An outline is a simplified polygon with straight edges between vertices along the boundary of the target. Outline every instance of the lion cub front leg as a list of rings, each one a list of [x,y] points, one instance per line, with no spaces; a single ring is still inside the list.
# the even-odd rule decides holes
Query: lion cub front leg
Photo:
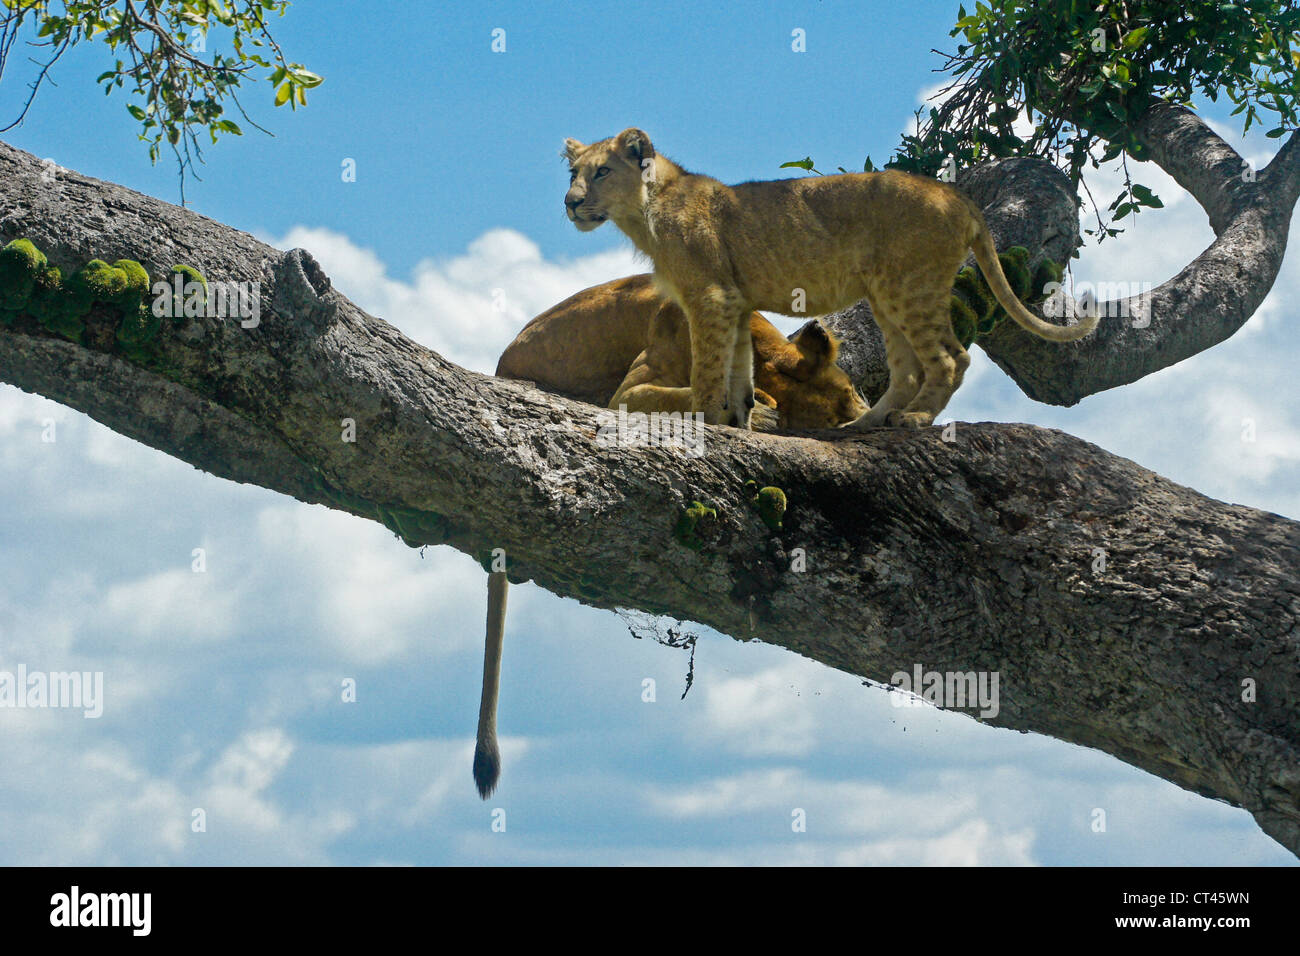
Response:
[[[752,363],[748,385],[749,404],[740,409],[733,407],[730,387],[742,312],[725,290],[716,287],[700,294],[683,296],[682,306],[688,318],[691,344],[691,388],[694,410],[702,413],[707,424],[736,424],[747,428],[752,399]],[[747,334],[743,339],[746,350],[752,349]]]
[[[755,406],[755,396],[752,340],[748,315],[742,312],[735,333],[727,392],[728,419],[726,423],[742,429],[749,429],[751,413]]]

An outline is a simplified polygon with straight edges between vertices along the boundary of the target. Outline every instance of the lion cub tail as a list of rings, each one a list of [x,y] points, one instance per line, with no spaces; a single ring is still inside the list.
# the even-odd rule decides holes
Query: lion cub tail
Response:
[[[1010,286],[1001,266],[994,243],[980,212],[975,208],[975,225],[978,231],[971,244],[976,260],[991,290],[1002,307],[1022,328],[1045,339],[1058,342],[1073,341],[1086,337],[1094,330],[1098,322],[1097,315],[1086,316],[1078,324],[1070,326],[1059,326],[1044,321],[1030,312],[1018,298]]]
[[[488,590],[488,605],[482,691],[473,764],[473,775],[480,797],[486,800],[496,787],[500,774],[501,764],[496,731],[496,721],[508,586],[506,571],[495,571],[489,573]]]

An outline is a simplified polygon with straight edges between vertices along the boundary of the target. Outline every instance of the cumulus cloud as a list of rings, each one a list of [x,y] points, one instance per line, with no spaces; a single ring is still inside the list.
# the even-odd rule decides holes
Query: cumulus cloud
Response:
[[[237,592],[219,587],[206,573],[177,569],[153,574],[141,579],[109,586],[104,599],[104,609],[111,625],[124,635],[173,642],[218,640],[230,636],[236,616]]]
[[[1203,440],[1209,466],[1242,482],[1258,486],[1266,483],[1285,469],[1293,469],[1300,461],[1300,429],[1295,422],[1291,407],[1268,400],[1270,396],[1249,394],[1245,388],[1224,382],[1205,389],[1200,404],[1205,428]],[[1287,477],[1294,478],[1294,471],[1286,471]]]
[[[698,785],[673,789],[652,788],[646,796],[652,810],[676,818],[735,818],[753,815],[782,821],[794,836],[785,847],[765,847],[771,863],[790,856],[799,861],[854,865],[1024,865],[1033,863],[1033,829],[1022,825],[1004,829],[981,816],[979,794],[984,788],[977,783],[956,794],[940,787],[927,791],[854,780],[822,780],[788,767],[713,779]],[[805,838],[812,847],[797,846]]]
[[[753,674],[713,680],[703,687],[705,706],[697,721],[702,739],[721,744],[734,752],[750,755],[799,755],[808,753],[816,746],[816,728],[813,712],[794,691],[794,680],[803,675],[803,668],[795,663],[763,670]]]
[[[484,573],[471,559],[445,548],[428,548],[422,556],[397,542],[392,533],[377,524],[319,507],[279,505],[262,509],[256,519],[257,551],[277,567],[294,567],[293,581],[254,570],[261,602],[295,607],[314,633],[342,661],[371,666],[400,660],[417,644],[434,653],[447,654],[482,645],[486,586]]]
[[[393,278],[373,251],[356,246],[349,238],[327,229],[299,226],[282,236],[264,240],[282,249],[303,247],[315,256],[338,289],[367,311],[391,323],[412,338],[466,368],[487,373],[494,372],[498,356],[529,319],[585,287],[648,270],[647,264],[636,259],[629,246],[567,262],[547,261],[535,241],[512,229],[493,229],[472,242],[463,254],[445,259],[424,259],[416,265],[409,280]]]

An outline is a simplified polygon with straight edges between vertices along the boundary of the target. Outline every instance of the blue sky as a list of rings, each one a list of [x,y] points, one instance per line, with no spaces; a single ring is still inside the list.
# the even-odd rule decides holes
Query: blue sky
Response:
[[[1295,862],[1242,812],[1180,790],[1100,753],[926,709],[897,709],[885,693],[784,651],[700,631],[694,689],[679,702],[687,655],[631,636],[621,619],[525,585],[512,590],[501,707],[505,769],[500,791],[484,805],[468,776],[481,663],[485,575],[471,559],[446,549],[408,550],[380,526],[204,475],[52,403],[1,386],[0,473],[9,505],[0,516],[0,668],[103,670],[107,699],[99,721],[68,711],[0,711],[6,759],[0,762],[0,863],[729,863],[1281,864]],[[276,133],[222,141],[188,189],[193,209],[284,247],[308,247],[347,296],[453,360],[485,372],[527,318],[580,288],[642,269],[612,227],[583,236],[561,218],[563,137],[596,138],[639,124],[677,161],[731,181],[781,176],[780,163],[810,154],[823,169],[885,160],[935,76],[956,3],[666,4],[386,4],[359,20],[355,3],[317,2],[295,6],[275,30],[288,52],[327,79],[298,114],[270,109],[270,88],[245,95],[252,114]],[[980,355],[948,412],[952,419],[1026,421],[1069,431],[1213,496],[1300,517],[1300,415],[1274,399],[1295,389],[1289,363],[1299,269],[1292,254],[1261,312],[1229,343],[1131,386],[1062,410],[1032,403]],[[24,125],[4,139],[62,166],[176,201],[176,171],[164,161],[152,168],[121,100],[92,87],[106,55],[90,47],[65,59]],[[1096,281],[1164,281],[1211,241],[1204,214],[1157,171],[1150,172],[1167,206],[1119,240],[1085,252],[1075,276]],[[15,67],[0,83],[0,118],[12,115],[28,76]],[[1252,162],[1265,162],[1274,143],[1232,139]],[[357,703],[340,701],[341,680],[357,680]],[[807,53],[790,51],[792,29],[807,30]],[[808,832],[791,832],[792,809],[807,810]],[[491,53],[491,30],[506,29],[506,53]],[[1241,442],[1242,419],[1255,419],[1258,441]],[[657,681],[657,702],[641,701],[644,678]],[[207,832],[191,832],[193,809],[206,811]],[[207,571],[191,571],[192,549],[205,549]],[[354,158],[358,181],[343,183],[340,164]],[[492,832],[492,809],[506,810],[506,832]],[[1096,808],[1106,810],[1106,832],[1090,829]],[[493,289],[505,290],[507,310],[491,308]],[[40,440],[52,419],[58,440]]]

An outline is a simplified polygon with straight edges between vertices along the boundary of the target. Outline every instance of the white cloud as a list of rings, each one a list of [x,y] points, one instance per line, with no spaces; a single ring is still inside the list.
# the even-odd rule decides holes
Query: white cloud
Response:
[[[652,788],[646,796],[652,810],[674,818],[727,819],[750,816],[779,821],[793,833],[795,814],[801,811],[806,829],[796,835],[790,846],[765,846],[766,862],[829,863],[839,865],[1028,865],[1034,863],[1032,826],[996,824],[982,815],[981,800],[987,801],[988,784],[975,781],[963,788],[887,787],[873,782],[816,779],[789,768],[749,772],[676,789]],[[813,845],[801,848],[797,844],[805,839]]]
[[[293,752],[293,745],[281,728],[271,728],[246,734],[220,756],[209,772],[212,786],[253,793],[265,790],[288,762]]]
[[[197,573],[188,568],[160,572],[141,579],[109,586],[103,600],[108,622],[121,633],[170,642],[218,640],[232,635],[237,616],[239,593],[213,575]]]
[[[443,655],[482,645],[487,576],[471,559],[445,548],[426,548],[423,556],[401,544],[384,527],[339,512],[294,504],[265,508],[255,519],[259,550],[271,558],[271,572],[252,570],[267,601],[293,608],[310,622],[317,637],[346,661],[364,665],[392,663],[419,645],[424,652]],[[295,579],[287,584],[272,569],[293,567]]]
[[[25,435],[32,441],[38,442],[47,420],[52,420],[57,424],[63,423],[78,415],[73,410],[41,396],[30,394],[6,383],[3,387],[4,400],[0,402],[0,434],[8,439]],[[11,442],[7,441],[1,447],[12,452]]]
[[[674,790],[652,790],[647,794],[652,808],[674,817],[726,817],[748,812],[782,810],[788,815],[792,807],[808,808],[825,832],[840,834],[868,834],[897,831],[930,833],[955,826],[978,811],[974,788],[958,794],[905,792],[875,783],[852,780],[825,780],[812,778],[794,768],[752,771]]]
[[[302,246],[314,255],[337,288],[365,310],[393,324],[410,337],[464,367],[486,373],[493,372],[501,352],[529,319],[585,287],[648,270],[648,266],[634,257],[631,245],[564,263],[547,261],[534,241],[514,230],[493,229],[472,242],[464,254],[442,260],[424,259],[417,264],[409,281],[392,278],[375,253],[328,229],[297,226],[280,238],[266,238],[268,243],[284,249]]]
[[[1036,863],[1033,853],[1034,833],[1029,829],[997,834],[986,820],[970,820],[946,833],[932,837],[901,836],[839,850],[834,855],[834,864],[848,866],[877,866],[896,865],[949,867],[954,866],[1028,866]]]
[[[751,675],[712,680],[704,686],[705,711],[697,718],[702,738],[724,745],[734,752],[751,755],[803,755],[816,747],[816,727],[812,709],[795,693],[793,680],[803,675],[805,669],[796,662],[782,666],[770,668]]]
[[[1244,388],[1226,383],[1205,389],[1201,397],[1205,428],[1203,442],[1208,461],[1222,475],[1245,483],[1258,484],[1266,482],[1283,468],[1300,464],[1300,430],[1292,422],[1291,406],[1267,401],[1247,394]]]

